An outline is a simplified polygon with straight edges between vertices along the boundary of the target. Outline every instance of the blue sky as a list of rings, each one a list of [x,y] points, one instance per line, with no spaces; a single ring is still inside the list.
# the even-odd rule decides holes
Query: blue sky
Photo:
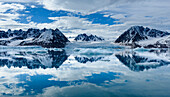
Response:
[[[76,35],[80,33],[90,33],[98,35],[102,37],[104,32],[104,37],[110,37],[115,38],[128,28],[135,25],[140,25],[158,29],[161,30],[170,31],[170,19],[169,14],[170,7],[169,5],[170,1],[168,0],[161,1],[159,0],[121,0],[0,0],[0,30],[14,29],[18,29],[39,28],[53,28],[51,29],[59,28],[62,32],[67,33],[71,33]]]

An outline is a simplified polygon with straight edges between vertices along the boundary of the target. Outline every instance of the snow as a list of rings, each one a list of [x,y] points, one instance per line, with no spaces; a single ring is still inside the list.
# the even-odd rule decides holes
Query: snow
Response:
[[[0,40],[9,40],[15,37],[10,37],[8,38],[0,38]]]
[[[123,48],[127,48],[125,46],[121,46],[117,44],[116,44],[112,41],[103,41],[97,42],[99,41],[93,42],[86,42],[88,41],[82,42],[84,41],[79,42],[73,41],[75,42],[71,42],[66,45],[66,48],[114,48],[118,49]]]
[[[25,41],[29,41],[33,39],[34,38],[29,38],[22,40],[18,40],[12,41],[12,42],[7,45],[9,46],[16,46],[20,44],[21,42]]]
[[[154,38],[150,37],[146,40],[142,40],[138,42],[137,43],[142,46],[145,46],[150,44],[154,44],[158,41],[161,41],[161,43],[166,44],[165,41],[165,40],[170,40],[170,36],[163,36],[165,37],[160,37]],[[164,41],[162,41],[163,39]]]
[[[143,63],[139,63],[135,65],[147,66],[159,65],[159,63],[157,62],[145,62]]]
[[[53,39],[52,30],[50,29],[48,29],[40,35],[35,41],[38,42],[44,42],[49,43],[50,41],[49,40]]]

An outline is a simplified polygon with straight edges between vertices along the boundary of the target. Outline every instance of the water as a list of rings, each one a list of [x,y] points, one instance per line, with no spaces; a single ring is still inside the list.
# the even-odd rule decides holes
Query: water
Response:
[[[34,97],[170,97],[170,54],[168,50],[133,50],[129,49],[101,48],[87,48],[57,49],[50,50],[38,47],[11,48],[7,47],[0,48],[0,96],[12,96],[19,97],[17,96]]]

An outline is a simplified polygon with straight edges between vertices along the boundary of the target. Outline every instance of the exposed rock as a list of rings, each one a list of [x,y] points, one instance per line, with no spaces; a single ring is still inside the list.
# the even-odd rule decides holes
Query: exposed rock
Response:
[[[128,43],[137,42],[142,40],[146,40],[150,38],[151,36],[152,38],[155,37],[153,38],[161,37],[165,36],[170,35],[170,33],[162,31],[161,31],[154,29],[145,28],[142,26],[134,26],[132,27],[126,31],[116,39],[115,43]]]
[[[35,37],[33,40],[29,41],[24,41],[19,45],[36,45],[49,48],[54,47],[58,48],[62,48],[65,47],[67,41],[68,43],[69,41],[58,29],[54,30],[50,29],[44,29],[42,30],[43,34],[42,32],[39,37]]]
[[[118,39],[116,39],[115,43],[121,43],[125,45],[127,45],[127,44],[132,46],[132,48],[140,47],[149,48],[166,48],[170,47],[169,44],[170,46],[170,38],[165,39],[165,36],[169,36],[170,34],[170,33],[162,31],[161,31],[154,29],[145,28],[142,26],[134,26],[132,27],[126,31],[121,35],[120,35]],[[145,43],[141,45],[140,42],[142,41],[146,41]],[[159,39],[161,40],[158,40]]]
[[[17,30],[11,31],[10,28],[7,32],[3,31],[0,31],[0,36],[1,40],[0,41],[0,45],[5,45],[5,46],[9,44],[10,45],[15,46],[19,45],[21,46],[34,45],[50,48],[56,47],[57,48],[61,48],[65,47],[67,41],[68,43],[69,41],[58,29],[52,30],[54,29],[45,29],[45,28],[41,30],[37,29],[33,29],[31,28],[26,31],[24,31],[20,29],[21,30]]]
[[[103,41],[104,39],[95,35],[89,35],[89,36],[85,34],[80,34],[73,40],[80,41]]]

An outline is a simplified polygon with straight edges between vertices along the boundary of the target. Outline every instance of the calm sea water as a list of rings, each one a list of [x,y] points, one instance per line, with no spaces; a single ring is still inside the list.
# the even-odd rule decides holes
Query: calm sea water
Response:
[[[17,48],[0,48],[0,96],[12,96],[19,97],[17,96],[32,97],[170,97],[170,54],[168,50],[145,50],[147,49],[140,50],[120,49],[106,48],[84,48],[64,49],[66,50],[59,49],[49,50],[37,47],[23,48]]]

